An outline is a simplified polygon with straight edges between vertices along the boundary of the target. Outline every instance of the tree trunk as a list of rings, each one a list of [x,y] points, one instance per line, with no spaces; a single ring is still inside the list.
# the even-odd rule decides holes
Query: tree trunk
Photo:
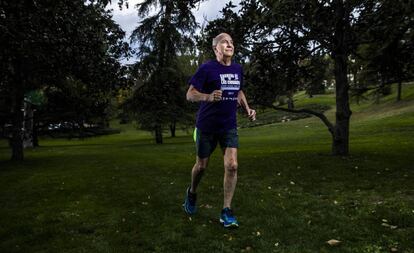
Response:
[[[399,101],[401,100],[402,90],[402,83],[400,79],[398,82],[397,97],[397,99],[395,100]]]
[[[290,110],[294,109],[294,101],[291,93],[289,93],[288,96],[288,109],[292,109]]]
[[[23,124],[24,120],[23,107],[24,95],[20,85],[16,85],[15,89],[15,93],[13,99],[13,104],[12,113],[13,117],[12,124],[13,126],[11,142],[12,153],[11,160],[16,161],[24,161],[23,136],[24,134],[23,129],[24,125]]]
[[[161,144],[163,143],[162,128],[160,125],[157,125],[155,128],[155,140],[157,144]]]
[[[170,49],[169,50],[168,40],[164,39],[159,40],[160,45],[160,49],[158,57],[159,57],[158,62],[160,70],[161,69],[165,66],[166,62],[166,57]],[[168,33],[169,32],[169,28],[171,24],[171,18],[173,10],[173,2],[171,1],[172,2],[167,2],[165,9],[165,15],[161,22],[164,30],[164,32]]]
[[[349,89],[347,81],[346,72],[347,71],[341,72],[346,66],[346,57],[337,56],[335,59],[335,64],[336,72],[335,76],[336,80],[336,118],[334,130],[334,137],[333,141],[332,150],[333,155],[349,155],[349,128],[351,112],[349,105],[349,101],[348,92]]]
[[[34,115],[33,109],[30,103],[26,102],[24,102],[24,128],[23,147],[26,148],[30,148],[34,147],[33,140],[33,126],[34,128],[33,121],[33,113]]]
[[[348,15],[345,14],[344,4],[342,0],[336,0],[336,15],[335,42],[335,47],[333,51],[335,73],[336,89],[336,118],[333,137],[332,152],[333,155],[349,155],[349,132],[350,118],[352,113],[349,104],[349,85],[347,77],[347,59],[348,57],[346,41],[346,29],[349,25]]]
[[[85,126],[84,121],[83,119],[78,117],[77,121],[79,128],[79,136],[78,138],[82,140],[86,137],[85,130]]]
[[[176,137],[176,121],[174,120],[170,125],[171,138],[172,137]]]
[[[33,137],[32,135],[33,139],[33,147],[39,147],[38,132],[39,123],[38,122],[34,115],[33,117]]]
[[[293,101],[293,98],[292,97],[288,97],[288,109],[295,109],[295,105]]]
[[[38,126],[36,125],[34,125],[33,130],[33,147],[39,147],[40,145],[39,146],[38,133]]]

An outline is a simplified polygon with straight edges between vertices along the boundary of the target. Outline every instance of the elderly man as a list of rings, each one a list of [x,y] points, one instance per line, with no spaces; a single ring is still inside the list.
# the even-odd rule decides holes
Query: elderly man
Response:
[[[224,227],[238,227],[238,223],[231,208],[231,204],[237,181],[237,172],[238,168],[237,155],[238,144],[237,123],[237,108],[240,104],[245,110],[250,120],[255,120],[257,112],[249,107],[245,95],[242,90],[243,78],[242,66],[231,61],[234,54],[234,45],[231,36],[225,33],[221,33],[214,38],[212,44],[216,59],[207,62],[201,65],[189,82],[189,88],[187,92],[187,100],[194,102],[200,102],[200,107],[197,116],[195,134],[194,132],[197,153],[196,162],[192,169],[191,178],[191,185],[187,188],[185,201],[183,205],[186,213],[190,215],[196,213],[196,191],[204,172],[207,167],[210,156],[219,142],[223,153],[224,165],[224,202],[220,217],[220,221]]]

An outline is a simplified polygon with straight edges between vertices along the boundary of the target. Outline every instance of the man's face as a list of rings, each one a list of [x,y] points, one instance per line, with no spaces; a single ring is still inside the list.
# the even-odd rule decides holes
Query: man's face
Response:
[[[234,47],[232,38],[228,35],[223,35],[215,47],[215,54],[220,56],[221,57],[232,57],[234,53]]]

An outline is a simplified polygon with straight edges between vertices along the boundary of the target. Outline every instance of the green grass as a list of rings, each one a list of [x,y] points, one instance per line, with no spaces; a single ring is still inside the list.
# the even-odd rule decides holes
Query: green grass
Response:
[[[369,103],[351,106],[354,113],[351,120],[350,147],[351,155],[347,157],[334,157],[330,155],[331,138],[328,132],[318,119],[311,118],[251,128],[240,129],[239,178],[233,205],[241,226],[238,230],[224,230],[217,221],[222,203],[222,159],[218,149],[214,154],[199,190],[199,213],[190,219],[183,212],[181,206],[195,156],[191,134],[181,133],[175,138],[165,138],[165,144],[156,146],[151,135],[137,130],[131,125],[115,125],[123,130],[120,134],[77,140],[55,139],[41,139],[41,147],[26,151],[26,159],[23,163],[8,162],[9,152],[5,142],[0,142],[0,238],[0,252],[350,252],[389,252],[393,246],[400,252],[414,253],[414,158],[412,154],[414,147],[414,100],[404,96],[404,101],[398,103],[385,99],[378,107]],[[313,104],[316,99],[323,103],[331,103],[332,95],[323,95],[302,103]],[[338,246],[330,246],[325,242],[331,239],[342,241]],[[326,113],[331,119],[334,114],[332,109]]]

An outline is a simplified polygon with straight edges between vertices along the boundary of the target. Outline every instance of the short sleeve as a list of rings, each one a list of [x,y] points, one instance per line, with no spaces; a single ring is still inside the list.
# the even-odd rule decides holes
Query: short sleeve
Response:
[[[193,85],[197,90],[201,92],[203,89],[204,84],[206,83],[207,77],[207,72],[206,65],[204,64],[200,66],[196,72],[189,81],[188,83],[189,85]]]
[[[244,74],[242,66],[240,66],[240,90],[242,90],[244,86]]]

